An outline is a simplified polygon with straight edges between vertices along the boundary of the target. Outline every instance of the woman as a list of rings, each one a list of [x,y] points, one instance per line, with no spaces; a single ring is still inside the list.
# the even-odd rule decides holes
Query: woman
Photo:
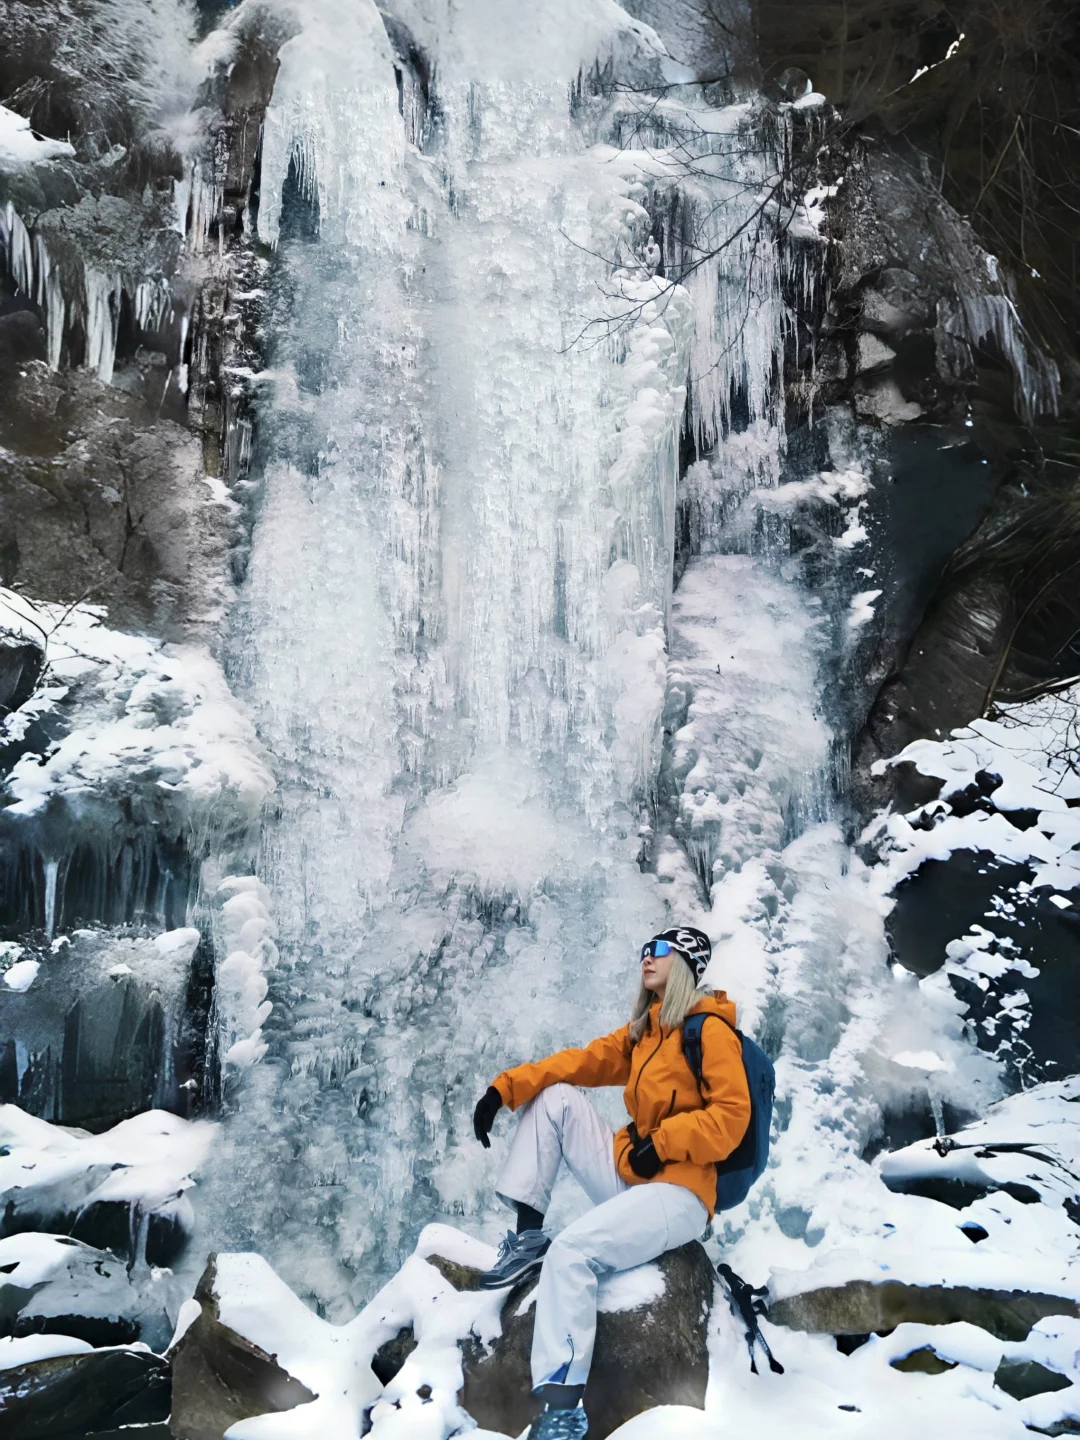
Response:
[[[529,1433],[529,1440],[580,1440],[588,1426],[581,1402],[593,1354],[598,1274],[634,1267],[701,1236],[713,1212],[716,1186],[715,1164],[736,1149],[749,1123],[751,1109],[733,1001],[700,985],[712,951],[704,932],[688,927],[665,931],[643,946],[640,989],[629,1024],[581,1049],[564,1050],[540,1062],[518,1066],[499,1075],[475,1108],[474,1130],[484,1147],[501,1106],[523,1111],[498,1186],[499,1197],[517,1210],[517,1231],[508,1233],[494,1268],[483,1278],[488,1289],[517,1284],[540,1271],[531,1362],[533,1385],[545,1406]],[[562,1160],[595,1206],[551,1241],[542,1231],[544,1214]],[[622,1084],[630,1123],[614,1134],[577,1086],[592,1087]],[[700,1089],[682,1051],[682,1022],[694,1010],[719,1018],[702,1029],[703,1069]]]

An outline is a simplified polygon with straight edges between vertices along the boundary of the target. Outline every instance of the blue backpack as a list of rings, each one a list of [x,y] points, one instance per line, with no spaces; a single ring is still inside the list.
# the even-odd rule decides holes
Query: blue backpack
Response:
[[[732,1208],[744,1201],[751,1187],[764,1171],[768,1160],[775,1081],[774,1067],[762,1048],[731,1026],[740,1041],[751,1102],[751,1115],[744,1138],[728,1157],[716,1163],[717,1177],[716,1211]],[[709,1014],[699,1013],[685,1018],[682,1029],[683,1052],[700,1090],[703,1071],[702,1028]]]

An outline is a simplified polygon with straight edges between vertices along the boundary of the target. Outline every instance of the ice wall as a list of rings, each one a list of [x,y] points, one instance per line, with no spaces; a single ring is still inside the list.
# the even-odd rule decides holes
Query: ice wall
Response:
[[[619,146],[609,98],[577,82],[597,62],[635,82],[663,79],[656,37],[609,4],[529,9],[508,28],[505,7],[476,4],[404,17],[436,51],[437,90],[423,151],[410,141],[385,28],[373,6],[312,5],[305,31],[287,46],[267,122],[260,232],[278,248],[267,274],[277,318],[262,407],[263,495],[235,662],[276,765],[280,799],[265,840],[262,876],[273,894],[281,961],[270,977],[269,1054],[242,1088],[222,1159],[212,1228],[273,1255],[289,1279],[333,1308],[357,1299],[432,1210],[476,1207],[485,1180],[479,1159],[461,1145],[475,1086],[510,1060],[571,1033],[617,1022],[635,977],[626,957],[665,913],[658,879],[640,875],[641,818],[659,759],[679,444],[692,335],[692,297],[643,265],[650,155]],[[604,329],[596,343],[574,341],[597,318]]]
[[[715,973],[781,1055],[798,1145],[824,1116],[836,1137],[822,1165],[862,1147],[876,1116],[865,1059],[884,1024],[882,921],[832,815],[834,739],[816,703],[824,669],[842,649],[848,621],[783,559],[786,519],[762,520],[782,468],[783,428],[778,384],[785,323],[774,229],[777,129],[750,104],[711,111],[693,86],[676,85],[655,36],[606,0],[589,3],[411,5],[396,17],[428,51],[432,89],[420,124],[418,84],[372,4],[317,0],[287,47],[267,121],[259,231],[277,250],[264,272],[274,318],[257,447],[264,495],[233,644],[237,682],[253,706],[280,785],[260,869],[272,895],[280,950],[267,960],[266,1056],[234,1094],[204,1216],[215,1246],[259,1250],[331,1317],[347,1317],[435,1214],[465,1214],[493,1228],[491,1159],[470,1139],[474,1099],[503,1066],[619,1024],[635,987],[638,945],[670,916],[705,920],[720,943]],[[680,431],[685,413],[712,459],[694,472],[697,559],[672,597]],[[802,1198],[767,1194],[800,1244],[810,1219]],[[834,1124],[825,1101],[843,1075]]]

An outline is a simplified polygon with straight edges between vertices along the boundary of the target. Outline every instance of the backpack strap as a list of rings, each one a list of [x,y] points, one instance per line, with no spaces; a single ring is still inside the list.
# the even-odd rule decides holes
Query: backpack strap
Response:
[[[704,1023],[712,1014],[730,1027],[741,1041],[741,1032],[722,1017],[711,1011],[689,1015],[682,1023],[682,1043],[683,1053],[700,1091],[702,1086],[703,1074],[703,1055],[702,1034]]]
[[[707,1015],[701,1013],[688,1016],[682,1023],[682,1046],[684,1055],[700,1091],[702,1083],[703,1065],[702,1028]]]

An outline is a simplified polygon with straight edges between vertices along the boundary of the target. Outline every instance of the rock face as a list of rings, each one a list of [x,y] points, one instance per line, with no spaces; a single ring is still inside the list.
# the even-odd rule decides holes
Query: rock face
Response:
[[[589,1419],[589,1440],[602,1440],[632,1417],[661,1404],[703,1407],[708,1374],[706,1334],[716,1277],[703,1248],[695,1242],[662,1256],[656,1263],[666,1287],[662,1295],[634,1308],[600,1312],[593,1364],[584,1400]],[[537,1413],[531,1390],[529,1360],[535,1311],[524,1289],[509,1294],[503,1312],[503,1334],[488,1354],[474,1339],[462,1346],[464,1385],[461,1402],[482,1428],[517,1436]],[[411,1350],[411,1334],[405,1331],[378,1352],[372,1366],[385,1384]],[[477,1289],[478,1272],[431,1257],[430,1261],[459,1289]]]
[[[171,1434],[179,1440],[219,1440],[230,1425],[254,1415],[288,1410],[314,1399],[313,1393],[276,1363],[276,1359],[220,1322],[215,1291],[215,1267],[213,1258],[199,1283],[194,1297],[202,1309],[169,1353],[173,1375]]]
[[[0,1371],[0,1417],[5,1440],[47,1440],[51,1437],[94,1435],[128,1426],[142,1426],[164,1421],[169,1413],[169,1367],[167,1361],[149,1351],[119,1348],[40,1360]]]
[[[99,1132],[150,1108],[164,1108],[189,1115],[201,1098],[212,987],[212,953],[197,930],[184,928],[154,938],[120,937],[101,931],[79,932],[54,952],[42,945],[39,956],[42,968],[34,990],[24,995],[0,990],[0,1098],[50,1122]]]
[[[1048,1315],[1080,1316],[1080,1307],[1069,1298],[1041,1293],[958,1287],[909,1285],[896,1281],[881,1282],[851,1281],[841,1286],[825,1287],[772,1302],[767,1315],[771,1322],[807,1332],[840,1335],[865,1335],[887,1331],[903,1323],[948,1324],[961,1321],[976,1325],[1003,1340],[1022,1341],[1037,1321]]]

